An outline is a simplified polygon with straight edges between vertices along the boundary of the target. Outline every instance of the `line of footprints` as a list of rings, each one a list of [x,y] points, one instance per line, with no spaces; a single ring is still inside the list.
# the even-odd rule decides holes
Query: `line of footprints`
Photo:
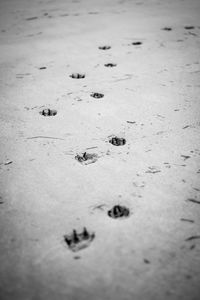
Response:
[[[87,228],[84,227],[82,231],[78,233],[75,229],[70,234],[64,235],[64,240],[67,245],[71,251],[76,252],[89,246],[92,241],[94,240],[95,236],[95,232],[88,232]],[[106,212],[108,216],[115,219],[120,218],[125,218],[129,216],[130,212],[128,208],[120,205],[116,205]],[[98,155],[94,153],[93,154],[85,152],[75,156],[75,158],[79,163],[86,165],[97,162]],[[122,146],[126,144],[126,140],[121,137],[114,136],[109,139],[109,143],[115,146]],[[52,109],[47,108],[40,111],[40,114],[45,117],[54,116],[57,114],[57,111]],[[79,73],[74,73],[69,76],[74,79],[84,79],[86,74]],[[99,99],[104,97],[104,95],[100,93],[95,92],[89,95],[94,98]],[[140,47],[143,43],[140,41],[135,41],[130,44],[136,47]],[[118,66],[114,63],[107,63],[103,66],[110,68]],[[101,50],[107,50],[111,49],[111,46],[107,45],[98,47]],[[172,31],[172,27],[165,27],[161,29],[168,32]],[[196,28],[193,26],[185,26],[184,29],[192,30]],[[46,67],[42,67],[44,68],[39,69],[46,69]]]
[[[85,226],[82,231],[78,232],[74,229],[71,234],[64,235],[64,240],[68,247],[71,251],[76,252],[88,247],[95,237],[95,232],[89,232]],[[125,218],[129,216],[130,212],[128,208],[120,205],[116,205],[106,212],[108,216],[114,219],[121,218]],[[86,165],[97,162],[98,155],[94,153],[90,153],[84,152],[75,156],[75,159],[81,164]],[[121,137],[113,136],[109,139],[109,143],[115,146],[122,146],[126,144],[126,139]],[[46,108],[41,111],[40,114],[45,117],[55,116],[57,114],[57,110]],[[85,78],[85,74],[74,73],[69,76],[74,79],[81,79]],[[103,94],[94,92],[90,96],[97,99],[103,98],[104,96]],[[111,46],[100,46],[99,49],[102,50],[107,50],[111,49]],[[115,67],[118,65],[113,63],[108,63],[103,66],[108,67]],[[133,45],[141,45],[143,42],[134,42]]]
[[[78,233],[75,229],[70,234],[64,235],[64,240],[71,251],[76,252],[89,246],[92,241],[94,240],[95,236],[95,232],[88,232],[87,228],[84,227],[82,231]],[[130,213],[129,209],[126,206],[116,205],[106,212],[108,216],[115,219],[119,218],[128,217]],[[75,159],[83,165],[87,165],[96,162],[98,158],[98,155],[94,153],[93,154],[85,152],[84,153],[75,155]],[[109,143],[115,146],[122,146],[126,144],[125,138],[115,136],[110,138]],[[58,112],[55,110],[46,108],[40,112],[41,115],[46,117],[51,116],[55,116]],[[74,73],[69,76],[74,79],[81,79],[85,78],[85,74]],[[94,92],[90,96],[97,99],[103,98],[104,96],[103,94]],[[111,46],[100,46],[99,49],[102,50],[107,50],[111,49]],[[108,67],[114,67],[117,65],[112,63],[108,63],[103,66]],[[135,42],[134,45],[141,45],[141,42]]]

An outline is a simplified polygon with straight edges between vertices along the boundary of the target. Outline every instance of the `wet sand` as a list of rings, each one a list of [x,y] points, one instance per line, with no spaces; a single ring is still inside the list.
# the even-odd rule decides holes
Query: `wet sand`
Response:
[[[199,102],[200,82],[200,20],[200,4],[199,0],[103,1],[92,0],[80,1],[50,1],[0,0],[0,90],[0,136],[1,140],[0,167],[0,292],[1,300],[84,300],[160,300],[164,299],[198,300],[200,293],[200,106]]]

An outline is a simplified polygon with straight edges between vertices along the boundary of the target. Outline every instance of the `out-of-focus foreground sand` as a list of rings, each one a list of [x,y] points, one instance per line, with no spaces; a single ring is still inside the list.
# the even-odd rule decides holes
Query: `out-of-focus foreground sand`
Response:
[[[0,120],[1,124],[0,179],[0,294],[2,300],[97,300],[160,300],[165,299],[198,300],[200,293],[200,132],[200,18],[200,0],[100,1],[95,0],[69,1],[65,0],[53,1],[0,0],[0,78]],[[62,237],[75,229],[80,232],[84,226],[96,236],[87,248],[73,254]],[[131,211],[129,218],[111,219],[106,212],[116,204],[126,205]],[[76,154],[86,152],[98,154],[98,159],[94,164],[84,165],[75,160]],[[107,142],[110,135],[123,136],[127,141],[126,145],[117,147]],[[57,116],[45,117],[38,113],[44,108],[57,109]],[[69,76],[75,72],[86,73],[85,79],[73,79]],[[105,94],[102,99],[94,99],[90,95],[93,91]],[[111,50],[101,50],[97,47],[110,44]],[[105,63],[117,63],[116,67],[106,68]],[[143,42],[139,47],[131,44],[138,41]],[[162,30],[168,26],[173,30]],[[195,28],[184,29],[187,25]]]

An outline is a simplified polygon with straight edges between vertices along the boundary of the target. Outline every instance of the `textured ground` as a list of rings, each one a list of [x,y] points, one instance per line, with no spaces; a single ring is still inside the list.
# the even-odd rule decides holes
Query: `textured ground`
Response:
[[[99,1],[95,0],[76,1],[0,0],[0,123],[1,148],[0,153],[0,292],[1,300],[105,300],[160,300],[164,299],[198,300],[200,292],[200,106],[199,102],[200,86],[200,0]],[[112,210],[114,205],[122,205],[130,210],[123,218],[111,218],[116,214]],[[115,136],[126,139],[125,145],[112,145],[108,140]],[[39,113],[44,109],[54,109],[58,113],[54,116],[45,116]],[[69,77],[73,73],[85,73],[85,78],[76,79]],[[105,94],[102,98],[90,97],[93,92]],[[106,45],[112,48],[103,51],[97,47]],[[115,67],[105,67],[106,63],[114,63]]]

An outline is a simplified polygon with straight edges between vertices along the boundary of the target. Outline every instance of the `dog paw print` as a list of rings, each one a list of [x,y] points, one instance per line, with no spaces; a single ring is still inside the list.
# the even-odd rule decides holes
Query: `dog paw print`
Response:
[[[87,229],[84,227],[82,232],[79,233],[74,229],[72,233],[68,235],[64,235],[64,239],[66,243],[71,251],[76,252],[88,247],[95,237],[95,233],[89,233]]]
[[[107,45],[103,46],[99,46],[98,48],[101,50],[107,50],[111,49],[111,46]]]
[[[142,42],[140,41],[136,41],[131,43],[133,44],[131,45],[137,46],[142,45]]]
[[[91,154],[91,153],[84,152],[82,155],[77,154],[75,157],[76,160],[82,164],[86,165],[91,164],[96,162],[98,158],[98,155],[94,153]]]
[[[107,213],[109,217],[113,218],[117,218],[128,217],[130,214],[130,212],[128,208],[124,206],[116,205],[111,209],[110,210],[109,209]]]
[[[104,97],[104,94],[95,92],[93,93],[91,93],[90,96],[94,98],[99,99]]]
[[[117,137],[113,137],[109,140],[109,144],[110,143],[115,146],[122,146],[126,144],[126,139],[124,138]]]
[[[170,27],[165,27],[163,28],[162,29],[162,30],[167,31],[171,31],[173,29]]]
[[[42,109],[44,110],[40,111],[40,114],[43,116],[55,116],[57,113],[57,111],[53,109]]]
[[[76,79],[81,79],[85,78],[85,74],[81,73],[72,73],[70,76],[71,78]]]
[[[118,65],[114,63],[107,63],[103,65],[106,67],[116,67]]]
[[[187,30],[191,30],[196,28],[193,26],[187,26],[183,27]]]

